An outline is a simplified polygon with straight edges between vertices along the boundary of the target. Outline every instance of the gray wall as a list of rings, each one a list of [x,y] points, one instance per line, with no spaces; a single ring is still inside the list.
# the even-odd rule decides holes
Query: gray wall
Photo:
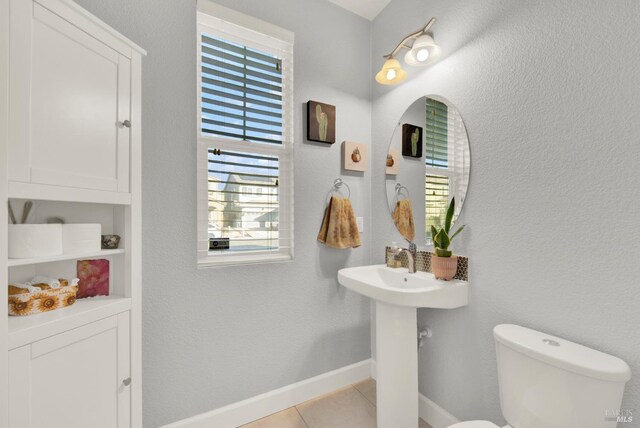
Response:
[[[196,0],[78,0],[80,4],[149,51],[143,62],[143,325],[144,425],[151,428],[182,419],[371,357],[369,301],[338,287],[335,272],[343,266],[368,264],[370,256],[370,235],[365,232],[362,247],[354,250],[329,250],[320,246],[315,239],[322,218],[325,196],[335,177],[341,176],[339,143],[345,139],[371,143],[370,68],[370,23],[323,0],[224,0],[218,2],[295,32],[295,262],[202,270],[196,269],[196,82]],[[303,105],[309,98],[337,105],[337,143],[332,146],[304,142],[303,131]],[[370,231],[370,173],[344,176],[351,189],[357,216],[364,216],[366,231]]]
[[[459,310],[420,310],[419,321],[431,325],[434,335],[420,355],[420,391],[460,419],[484,418],[501,423],[492,328],[498,323],[515,323],[564,337],[623,358],[631,365],[634,377],[627,386],[624,407],[637,410],[640,399],[640,294],[640,228],[638,224],[640,176],[637,169],[640,158],[640,58],[637,54],[640,43],[640,3],[631,0],[610,2],[566,0],[524,1],[394,0],[373,23],[372,75],[381,65],[381,55],[391,50],[400,38],[436,15],[435,40],[443,49],[443,59],[430,69],[410,70],[410,76],[401,86],[390,88],[374,85],[372,124],[374,147],[372,192],[375,238],[373,242],[372,262],[383,262],[383,246],[399,237],[386,213],[383,166],[390,132],[406,107],[420,94],[441,94],[459,108],[469,133],[472,161],[470,187],[460,221],[468,225],[460,240],[454,241],[454,249],[470,257],[470,306]]]
[[[195,2],[191,0],[77,0],[82,5],[150,51],[143,64],[143,176],[144,406],[145,426],[154,427],[243,399],[369,357],[369,302],[338,288],[334,274],[342,266],[382,262],[384,244],[401,240],[387,214],[383,166],[391,131],[407,106],[420,95],[440,94],[455,104],[465,120],[472,149],[472,178],[461,221],[468,225],[454,249],[471,257],[471,304],[455,311],[421,310],[418,318],[433,327],[434,335],[420,355],[420,391],[461,419],[486,418],[501,423],[491,327],[507,321],[546,331],[622,357],[635,370],[623,405],[635,409],[640,399],[639,313],[640,230],[637,226],[639,176],[635,168],[640,155],[640,79],[638,58],[640,5],[631,1],[602,2],[569,0],[532,2],[439,0],[394,0],[372,24],[373,56],[369,54],[371,24],[322,0],[223,0],[219,2],[295,32],[296,136],[296,260],[291,263],[252,267],[197,270],[195,264]],[[340,144],[329,147],[303,142],[303,103],[310,98],[338,105],[338,140],[373,141],[373,172],[346,175],[358,214],[365,217],[364,246],[345,252],[325,250],[315,242],[326,189],[339,174]],[[427,70],[412,70],[405,84],[390,89],[374,85],[372,110],[370,91],[373,74],[381,64],[381,59],[405,33],[421,26],[431,16],[438,17],[434,36],[445,52],[442,60]]]

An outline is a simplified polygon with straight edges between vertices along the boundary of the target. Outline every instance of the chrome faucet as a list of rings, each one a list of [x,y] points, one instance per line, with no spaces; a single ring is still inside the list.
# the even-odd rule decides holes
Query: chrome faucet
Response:
[[[409,246],[405,249],[402,248],[394,254],[394,258],[397,259],[401,256],[402,253],[406,253],[408,261],[408,273],[416,273],[416,261],[417,247],[413,242],[409,241]]]

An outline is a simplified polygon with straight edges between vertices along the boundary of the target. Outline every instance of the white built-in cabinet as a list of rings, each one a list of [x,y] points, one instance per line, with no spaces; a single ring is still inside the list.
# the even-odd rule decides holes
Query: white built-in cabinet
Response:
[[[124,312],[9,351],[10,427],[50,428],[54,427],[77,428],[130,428],[130,391],[129,312]]]
[[[11,28],[9,76],[10,80],[9,103],[8,179],[10,191],[21,193],[27,188],[25,184],[94,190],[125,195],[130,193],[130,162],[132,115],[131,90],[133,63],[141,53],[139,49],[68,1],[56,0],[10,0]]]
[[[119,249],[30,259],[7,259],[7,226],[0,226],[0,402],[0,428],[141,428],[141,339],[140,335],[141,283],[140,261],[141,65],[143,50],[70,0],[0,0],[0,201],[0,225],[7,225],[6,202],[20,208],[26,200],[34,201],[34,222],[45,222],[48,217],[61,216],[69,223],[101,223],[103,234],[116,233],[122,237]],[[8,317],[6,283],[25,280],[37,274],[55,277],[73,277],[77,259],[105,258],[110,261],[110,296],[77,300],[72,306],[47,313],[22,317]]]

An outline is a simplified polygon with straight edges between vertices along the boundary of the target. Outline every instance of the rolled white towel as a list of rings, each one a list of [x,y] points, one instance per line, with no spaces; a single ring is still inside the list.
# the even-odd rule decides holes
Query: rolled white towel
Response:
[[[29,293],[34,293],[43,291],[38,287],[36,287],[32,286],[29,282],[26,283],[15,283],[10,285],[13,285],[19,288],[28,289],[29,291]]]
[[[61,287],[59,280],[46,277],[38,275],[39,276],[36,276],[30,281],[26,284],[34,285],[32,284],[44,283],[48,285],[52,289],[57,289]]]

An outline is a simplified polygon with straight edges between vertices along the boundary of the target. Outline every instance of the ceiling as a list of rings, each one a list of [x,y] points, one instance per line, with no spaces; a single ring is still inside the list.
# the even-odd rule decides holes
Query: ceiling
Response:
[[[392,0],[328,0],[331,2],[341,7],[359,15],[369,20],[373,20]]]

